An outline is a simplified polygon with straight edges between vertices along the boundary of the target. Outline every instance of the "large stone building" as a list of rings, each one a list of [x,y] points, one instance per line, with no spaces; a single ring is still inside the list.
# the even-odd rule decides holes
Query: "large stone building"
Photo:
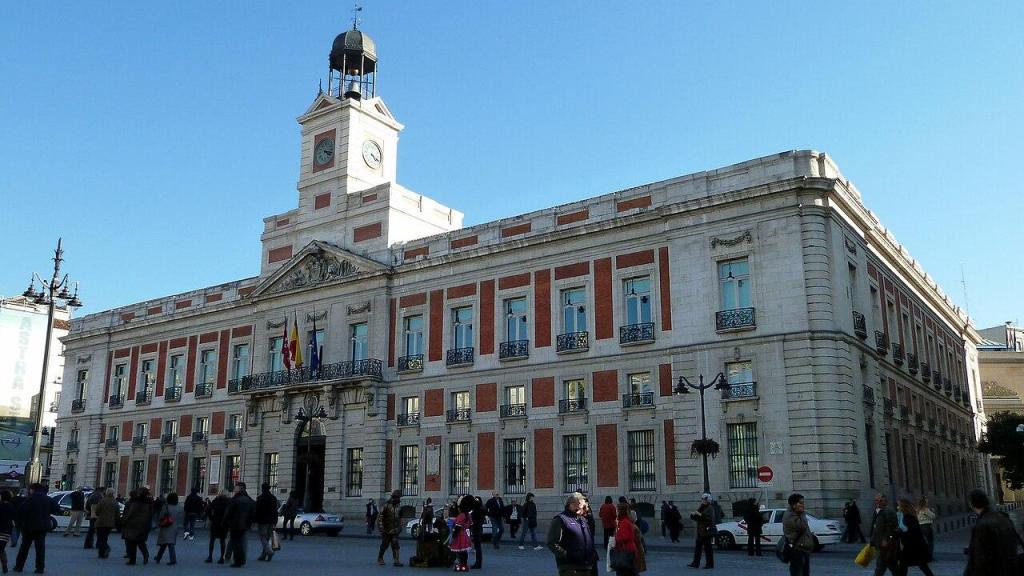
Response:
[[[690,452],[701,431],[699,394],[674,394],[681,377],[709,382],[722,372],[726,387],[706,396],[707,435],[721,443],[721,455],[710,460],[710,487],[724,503],[761,494],[756,468],[775,470],[768,496],[776,503],[796,489],[822,514],[837,514],[846,498],[868,499],[874,490],[933,495],[943,513],[960,510],[963,492],[989,478],[973,448],[978,429],[977,332],[862,202],[860,194],[825,154],[792,151],[463,228],[461,213],[395,183],[400,125],[375,91],[376,49],[366,34],[351,29],[333,42],[329,86],[298,119],[302,135],[297,209],[265,218],[259,276],[129,305],[76,320],[66,343],[70,378],[87,378],[62,399],[58,441],[79,439],[60,464],[77,469],[79,478],[125,491],[142,484],[183,492],[194,485],[212,493],[242,479],[303,493],[310,504],[361,518],[365,500],[401,488],[409,503],[495,489],[515,498],[534,491],[543,512],[560,509],[565,493],[580,489],[598,496],[628,494],[643,502],[694,502],[702,489],[702,465]],[[281,342],[297,326],[306,365],[286,371]],[[310,370],[314,350],[322,365]]]
[[[979,369],[985,414],[1008,412],[1024,415],[1024,329],[1009,323],[978,331],[983,340],[978,344],[979,358]],[[1012,490],[1002,478],[1001,470],[996,464],[995,469],[996,481],[1004,501],[1024,501],[1024,490]]]

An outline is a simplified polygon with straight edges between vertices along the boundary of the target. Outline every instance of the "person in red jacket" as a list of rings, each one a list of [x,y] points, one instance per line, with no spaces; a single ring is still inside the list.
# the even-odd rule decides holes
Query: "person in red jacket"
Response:
[[[634,564],[630,564],[629,568],[620,567],[618,568],[613,568],[618,576],[636,576],[635,563],[635,558],[638,551],[635,525],[632,521],[630,514],[630,508],[628,504],[623,503],[618,505],[617,514],[617,525],[614,536],[615,540],[614,550],[618,552],[629,553],[634,560]]]
[[[602,525],[604,538],[604,544],[603,549],[607,549],[608,543],[616,528],[616,518],[617,512],[611,496],[606,496],[603,504],[599,510],[599,516]]]

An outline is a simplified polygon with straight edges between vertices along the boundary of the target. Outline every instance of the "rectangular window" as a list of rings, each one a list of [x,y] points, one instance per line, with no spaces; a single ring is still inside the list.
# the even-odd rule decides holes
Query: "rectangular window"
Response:
[[[655,443],[653,430],[643,430],[641,431],[630,431],[628,435],[629,467],[629,485],[631,491],[653,491],[657,489],[655,470]]]
[[[865,424],[865,437],[866,445],[868,470],[869,484],[870,488],[875,489],[874,451],[873,442],[873,427],[869,424]]]
[[[561,293],[562,317],[562,333],[570,333],[583,332],[587,331],[586,300],[586,290],[583,288],[564,289]]]
[[[199,384],[212,384],[217,375],[217,350],[203,350],[199,355]]]
[[[526,494],[526,472],[527,468],[526,459],[526,441],[522,438],[504,440],[504,493],[509,494]]]
[[[727,381],[730,385],[735,384],[741,384],[753,382],[752,363],[748,361],[744,362],[734,362],[726,364],[726,369]]]
[[[228,430],[232,430],[241,431],[242,427],[242,418],[241,414],[235,414],[229,415],[228,420]]]
[[[347,496],[361,496],[362,492],[363,476],[363,448],[349,448],[347,455],[347,473],[346,492]]]
[[[643,395],[651,392],[651,377],[649,372],[630,374],[629,373],[628,378],[630,393],[634,395]]]
[[[757,427],[756,423],[744,423],[740,424],[729,424],[727,428],[730,488],[756,488],[758,484],[757,477],[757,471],[759,458],[758,454]]]
[[[563,452],[564,486],[565,492],[587,491],[588,485],[587,435],[568,435],[563,437]]]
[[[747,257],[720,262],[718,266],[720,287],[720,293],[723,310],[730,310],[751,307],[751,300],[749,267]]]
[[[625,279],[623,287],[626,311],[625,317],[627,326],[651,322],[651,284],[648,276]]]
[[[147,423],[137,423],[135,426],[135,432],[134,437],[137,438],[142,438],[142,439],[146,438],[147,432]]]
[[[457,349],[462,348],[473,348],[473,308],[469,306],[452,309],[452,324],[453,348]]]
[[[194,425],[194,431],[205,435],[209,433],[209,418],[204,416],[196,417]]]
[[[455,495],[468,494],[470,489],[470,482],[471,476],[469,442],[450,442],[449,493]]]
[[[232,360],[232,366],[231,379],[241,379],[249,374],[249,343],[238,344],[233,347]]]
[[[67,489],[71,489],[73,487],[77,488],[76,481],[76,465],[73,463],[68,463],[65,467],[65,475],[64,482]]]
[[[275,452],[270,453],[265,453],[263,463],[263,483],[269,484],[272,488],[276,488],[278,484],[278,473],[279,453]]]
[[[111,425],[108,429],[107,439],[115,442],[119,440],[120,426],[115,425]]]
[[[170,387],[181,387],[183,382],[184,356],[183,354],[170,355],[169,362],[168,382]]]
[[[307,333],[306,348],[306,352],[303,359],[308,363],[312,357],[314,338],[315,337],[317,355],[322,364],[323,360],[323,351],[325,348],[325,343],[326,333],[324,329],[317,329],[316,331],[310,330]]]
[[[87,385],[89,370],[79,370],[77,375],[76,384],[76,392],[75,399],[81,401],[85,399],[87,394]]]
[[[200,494],[206,493],[206,487],[207,459],[204,457],[197,457],[192,459],[192,469],[191,488],[197,488]]]
[[[174,419],[168,419],[164,421],[164,434],[172,437],[177,434],[177,426],[178,422]]]
[[[112,396],[121,397],[125,392],[125,376],[127,368],[127,364],[119,364],[115,366],[111,390]]]
[[[586,383],[584,379],[572,379],[564,381],[565,395],[565,399],[572,401],[585,399]]]
[[[224,479],[222,486],[229,491],[233,491],[237,482],[240,480],[240,455],[230,455],[225,457],[225,462]]]
[[[419,451],[419,445],[401,446],[401,488],[404,495],[416,495],[418,491]]]
[[[268,344],[268,357],[267,370],[270,372],[284,371],[284,367],[282,349],[284,338],[282,337],[274,337],[269,339]]]
[[[417,396],[403,398],[403,404],[404,414],[418,414],[420,411],[419,397]]]
[[[160,494],[166,494],[175,491],[175,460],[172,458],[161,459],[160,467],[159,488]]]
[[[457,410],[470,409],[470,393],[467,391],[461,391],[451,393],[451,399],[452,409]]]
[[[353,361],[364,360],[368,358],[368,328],[366,323],[352,324],[350,328],[351,344],[351,358]]]
[[[133,460],[131,466],[131,480],[130,489],[137,489],[144,485],[145,475],[145,460]]]
[[[107,462],[104,466],[104,486],[108,488],[113,488],[117,493],[117,466],[116,462]]]
[[[525,340],[529,340],[529,334],[527,312],[527,300],[524,298],[506,299],[504,305],[506,330],[505,341],[509,342]]]
[[[424,347],[423,326],[423,315],[415,315],[403,317],[403,325],[404,345],[405,355],[410,356],[422,355]]]
[[[155,384],[155,361],[152,359],[146,359],[141,362],[141,368],[138,385],[138,391],[143,393],[152,391]]]
[[[512,405],[526,405],[525,386],[521,385],[517,385],[515,386],[509,386],[505,388],[505,399],[507,404]]]

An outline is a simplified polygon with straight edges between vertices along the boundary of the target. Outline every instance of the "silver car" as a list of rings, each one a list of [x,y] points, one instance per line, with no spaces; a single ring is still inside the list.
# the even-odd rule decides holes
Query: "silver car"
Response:
[[[322,532],[331,537],[336,536],[343,530],[344,521],[342,515],[328,512],[305,512],[299,509],[295,519],[295,527],[301,535],[307,536],[315,532]],[[285,519],[279,508],[278,517],[277,530],[283,532]]]

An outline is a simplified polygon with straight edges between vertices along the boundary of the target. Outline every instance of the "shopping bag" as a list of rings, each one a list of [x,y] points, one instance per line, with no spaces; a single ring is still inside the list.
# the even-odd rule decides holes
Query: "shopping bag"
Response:
[[[860,551],[855,558],[855,562],[858,566],[867,567],[871,562],[875,555],[876,551],[872,545],[866,544]]]
[[[276,552],[280,550],[281,546],[280,542],[280,538],[276,530],[271,530],[271,549]]]

